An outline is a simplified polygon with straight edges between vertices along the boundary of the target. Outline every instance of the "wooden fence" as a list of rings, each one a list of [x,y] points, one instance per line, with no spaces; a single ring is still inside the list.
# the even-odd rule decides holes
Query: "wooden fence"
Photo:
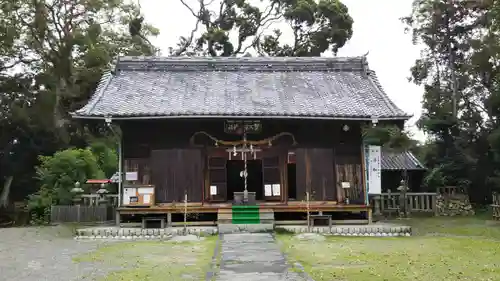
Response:
[[[72,222],[79,223],[87,223],[92,222],[101,223],[115,220],[115,211],[118,204],[118,196],[115,194],[102,195],[94,194],[86,194],[81,196],[82,198],[82,205],[55,205],[51,207],[51,217],[50,219],[52,223],[68,223]]]
[[[81,223],[86,222],[84,223],[94,222],[101,223],[109,221],[113,221],[115,218],[115,207],[103,205],[97,206],[71,205],[55,205],[51,207],[51,223],[71,223],[69,222]]]
[[[118,206],[118,195],[116,194],[107,194],[102,196],[98,194],[83,194],[85,195],[81,195],[83,201],[83,205],[88,206],[108,205],[113,206]],[[103,197],[106,201],[102,201]]]
[[[494,220],[500,220],[500,193],[496,192],[493,192],[492,197],[492,206],[491,204],[492,210],[492,215]]]
[[[408,210],[412,213],[429,213],[437,215],[437,193],[433,193],[427,192],[418,193],[406,192],[407,200],[407,206]],[[401,193],[387,192],[389,193],[383,193],[379,195],[374,197],[373,202],[375,215],[397,213],[399,209],[400,205],[400,201]]]

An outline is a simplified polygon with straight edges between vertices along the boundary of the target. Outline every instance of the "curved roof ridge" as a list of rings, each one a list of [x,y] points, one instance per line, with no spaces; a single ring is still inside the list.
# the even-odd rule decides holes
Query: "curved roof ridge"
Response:
[[[363,57],[182,57],[130,56],[121,57],[117,60],[116,69],[119,71],[170,71],[174,72],[189,71],[347,71],[352,72],[365,71],[365,62]]]

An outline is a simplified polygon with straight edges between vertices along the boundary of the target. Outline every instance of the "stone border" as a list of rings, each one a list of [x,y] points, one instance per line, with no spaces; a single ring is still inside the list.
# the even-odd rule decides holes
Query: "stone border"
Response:
[[[217,274],[217,259],[221,253],[222,249],[221,250],[222,245],[221,241],[222,239],[222,235],[218,234],[214,251],[211,262],[210,270],[206,272],[205,280],[207,281],[211,281]]]
[[[273,232],[278,229],[294,233],[320,233],[328,235],[341,236],[372,236],[383,237],[406,236],[411,236],[411,226],[395,226],[389,225],[367,226],[333,226],[332,228],[326,227],[312,227],[309,232],[306,226],[277,226],[271,229],[268,225],[263,229],[252,229],[251,225],[231,225],[225,229],[219,231],[218,227],[188,227],[184,233],[184,227],[176,227],[161,229],[122,228],[110,227],[103,227],[85,228],[76,230],[76,235],[75,239],[106,239],[129,240],[169,239],[173,236],[184,235],[188,235],[207,236],[226,233],[251,232]]]
[[[76,234],[75,239],[77,240],[92,239],[90,240],[99,239],[135,240],[164,239],[169,239],[173,236],[186,235],[195,235],[199,236],[208,235],[214,235],[218,233],[217,228],[187,228],[185,233],[183,227],[176,228],[158,229],[124,228],[119,229],[117,228],[98,228],[88,228],[76,230]]]
[[[411,226],[364,226],[360,227],[354,226],[334,226],[330,229],[329,227],[312,227],[310,231],[308,231],[307,227],[301,226],[302,227],[292,226],[279,226],[278,228],[282,229],[288,232],[297,233],[318,233],[335,236],[370,236],[383,237],[406,236],[411,236]]]

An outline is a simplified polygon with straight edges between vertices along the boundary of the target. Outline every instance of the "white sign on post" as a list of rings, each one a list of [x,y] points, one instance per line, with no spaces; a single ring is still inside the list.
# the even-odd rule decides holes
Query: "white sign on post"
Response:
[[[136,172],[126,172],[126,181],[137,181],[138,179],[138,173]]]
[[[368,177],[368,194],[381,194],[382,190],[381,189],[381,146],[369,146],[368,149]]]

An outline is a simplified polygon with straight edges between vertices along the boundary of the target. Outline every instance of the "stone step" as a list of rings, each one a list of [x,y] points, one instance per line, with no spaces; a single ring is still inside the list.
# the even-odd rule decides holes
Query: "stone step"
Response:
[[[247,232],[252,233],[268,232],[272,232],[274,229],[274,225],[272,224],[266,224],[262,223],[258,224],[220,224],[219,222],[218,226],[218,230],[220,234],[237,233]]]
[[[259,214],[260,218],[261,219],[265,219],[274,220],[274,213],[261,213]]]

